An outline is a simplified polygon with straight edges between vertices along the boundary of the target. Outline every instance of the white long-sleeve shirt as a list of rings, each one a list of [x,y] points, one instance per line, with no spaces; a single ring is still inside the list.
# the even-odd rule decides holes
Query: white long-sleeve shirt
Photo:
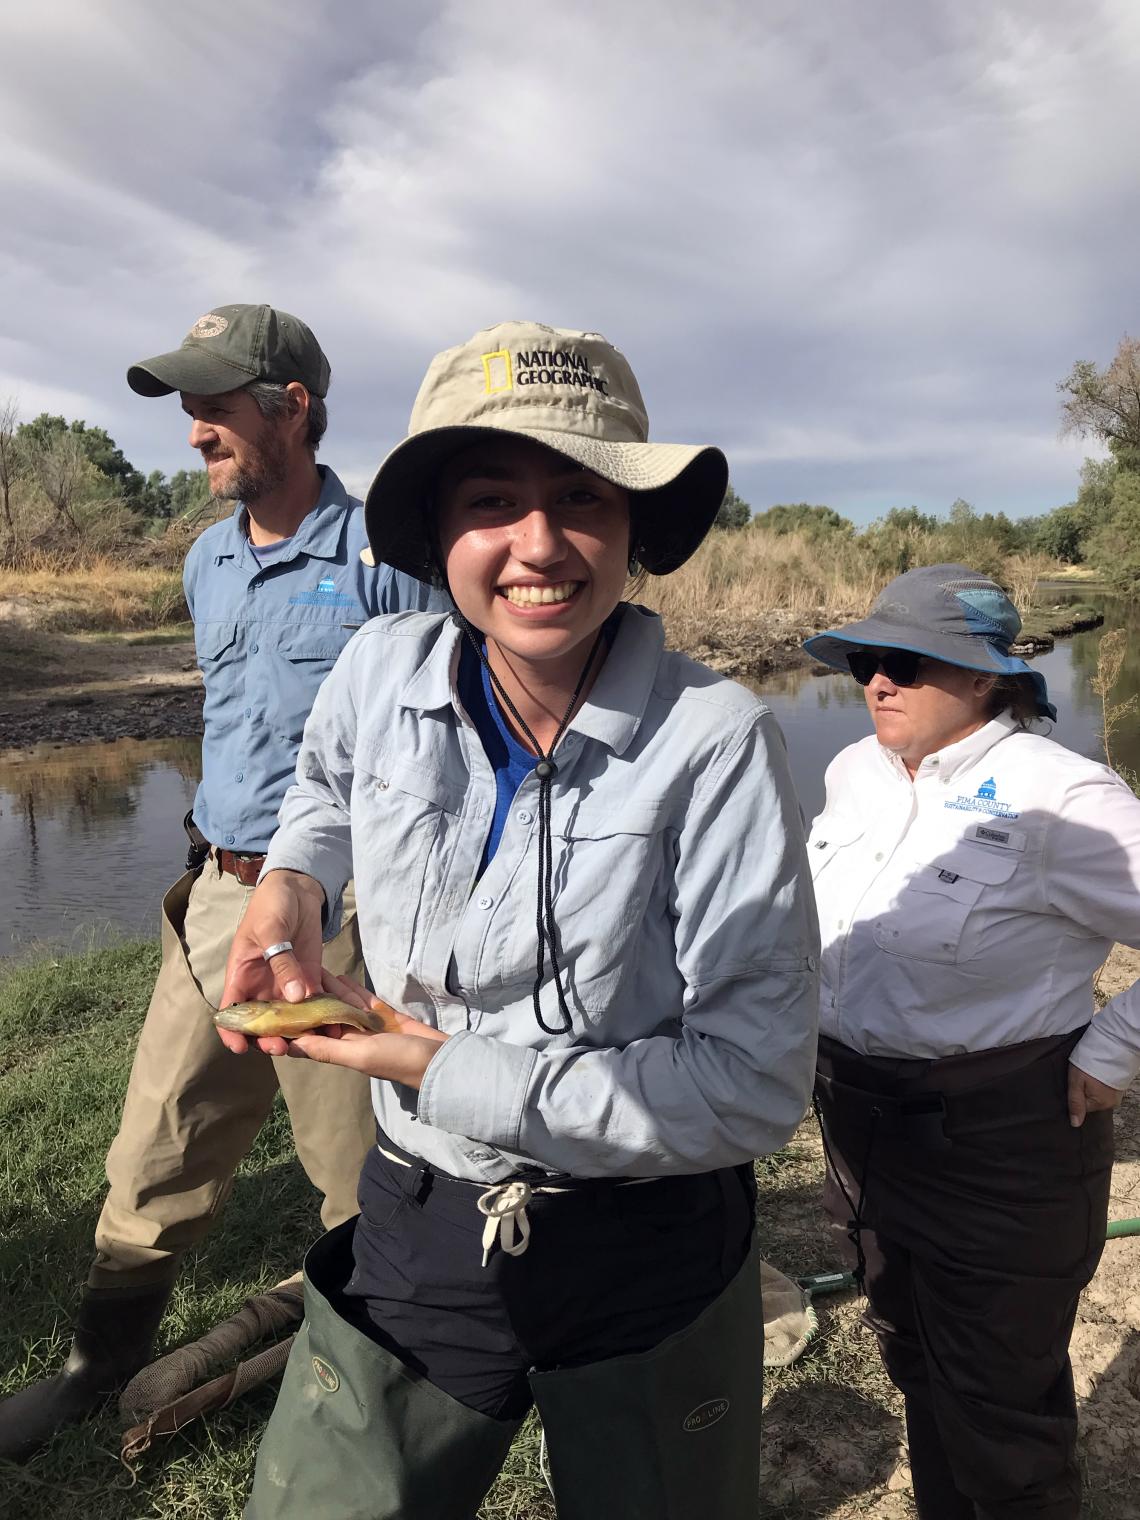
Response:
[[[1116,941],[1140,948],[1140,802],[1115,773],[1038,734],[1023,732],[1004,714],[968,737],[924,759],[912,782],[899,759],[871,736],[843,750],[827,769],[825,807],[813,824],[808,846],[823,938],[821,1032],[868,1055],[934,1058],[1062,1034],[1086,1024],[1093,1016],[1092,977]],[[1140,981],[1113,999],[1095,1018],[1071,1058],[1083,1071],[1115,1087],[1126,1088],[1140,1071]]]

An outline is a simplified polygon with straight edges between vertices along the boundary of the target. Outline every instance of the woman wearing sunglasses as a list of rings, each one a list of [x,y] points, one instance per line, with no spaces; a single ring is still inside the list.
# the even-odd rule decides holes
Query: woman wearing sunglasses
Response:
[[[377,619],[353,639],[317,699],[266,867],[231,953],[228,1000],[318,987],[321,931],[331,932],[343,882],[354,875],[365,960],[376,992],[400,1015],[394,1032],[294,1039],[288,1054],[351,1066],[372,1076],[379,1139],[360,1177],[361,1216],[316,1244],[305,1261],[306,1314],[260,1454],[248,1516],[444,1520],[472,1517],[532,1402],[541,1412],[563,1520],[754,1520],[758,1488],[763,1320],[753,1238],[753,1156],[782,1146],[808,1104],[815,1056],[818,936],[799,814],[778,729],[755,696],[665,648],[660,619],[623,600],[631,569],[667,574],[697,549],[723,500],[728,467],[718,449],[648,443],[645,408],[627,360],[598,335],[507,322],[434,359],[414,407],[410,434],[383,463],[366,501],[366,523],[374,555],[446,586],[453,614]]]
[[[1045,737],[1054,714],[1043,677],[1009,652],[1021,619],[998,585],[961,565],[937,565],[907,572],[888,585],[865,620],[806,641],[808,652],[861,684],[876,732],[841,752],[827,769],[825,809],[814,822],[809,847],[822,931],[821,1039],[816,1092],[828,1159],[827,1204],[837,1224],[849,1232],[886,1371],[904,1395],[914,1494],[922,1520],[1075,1520],[1080,1511],[1074,1391],[1068,1353],[1078,1294],[1094,1272],[1104,1243],[1112,1152],[1112,1112],[1140,1069],[1140,984],[1114,998],[1094,1019],[1091,981],[1115,940],[1140,947],[1140,802],[1116,775]]]

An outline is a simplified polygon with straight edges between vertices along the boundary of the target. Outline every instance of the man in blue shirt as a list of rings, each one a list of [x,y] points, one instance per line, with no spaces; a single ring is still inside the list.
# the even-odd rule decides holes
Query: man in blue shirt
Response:
[[[202,779],[186,826],[192,839],[187,871],[162,901],[163,960],[136,1054],[119,1132],[106,1161],[110,1188],[96,1231],[96,1254],[80,1306],[71,1354],[62,1372],[0,1403],[0,1457],[20,1458],[87,1411],[146,1363],[182,1257],[209,1229],[280,1088],[289,1109],[299,1158],[324,1199],[321,1216],[327,1230],[357,1212],[356,1182],[374,1131],[368,1082],[355,1072],[285,1059],[233,1061],[217,1038],[211,1016],[221,996],[228,948],[260,871],[316,690],[356,628],[378,614],[436,606],[436,595],[414,578],[371,563],[360,503],[314,455],[325,428],[329,364],[311,331],[297,318],[264,305],[225,305],[200,318],[178,349],[131,367],[127,381],[139,395],[179,394],[215,496],[237,502],[234,514],[203,532],[187,556],[183,579],[205,685]],[[324,955],[330,971],[363,976],[355,914],[350,911]]]

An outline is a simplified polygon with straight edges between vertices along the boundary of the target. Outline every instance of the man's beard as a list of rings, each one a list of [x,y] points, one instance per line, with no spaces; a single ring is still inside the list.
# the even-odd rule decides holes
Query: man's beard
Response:
[[[279,489],[284,483],[288,474],[288,458],[286,449],[275,428],[267,423],[249,449],[246,458],[240,463],[234,459],[234,470],[229,481],[219,493],[222,499],[238,501],[247,506],[252,505],[265,496]]]

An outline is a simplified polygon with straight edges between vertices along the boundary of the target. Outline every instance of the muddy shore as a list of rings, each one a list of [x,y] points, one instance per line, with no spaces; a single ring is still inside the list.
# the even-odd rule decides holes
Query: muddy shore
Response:
[[[107,636],[40,632],[0,615],[0,757],[41,744],[68,744],[127,738],[201,737],[202,685],[189,630],[150,635]],[[728,677],[755,683],[774,671],[813,664],[800,645],[811,634],[859,616],[858,611],[800,616],[776,608],[749,618],[670,618],[668,626],[669,644]],[[1033,620],[1034,633],[1017,650],[1026,654],[1052,647],[1054,639],[1101,622],[1099,614],[1074,620],[1059,610],[1054,616],[1040,615]]]
[[[67,744],[126,738],[200,737],[202,730],[202,684],[191,636],[161,639],[35,633],[0,622],[0,756],[42,744]],[[671,644],[727,676],[755,680],[773,670],[810,662],[799,647],[803,639],[825,625],[823,617],[809,623],[775,612],[713,629],[681,626],[671,629]]]

